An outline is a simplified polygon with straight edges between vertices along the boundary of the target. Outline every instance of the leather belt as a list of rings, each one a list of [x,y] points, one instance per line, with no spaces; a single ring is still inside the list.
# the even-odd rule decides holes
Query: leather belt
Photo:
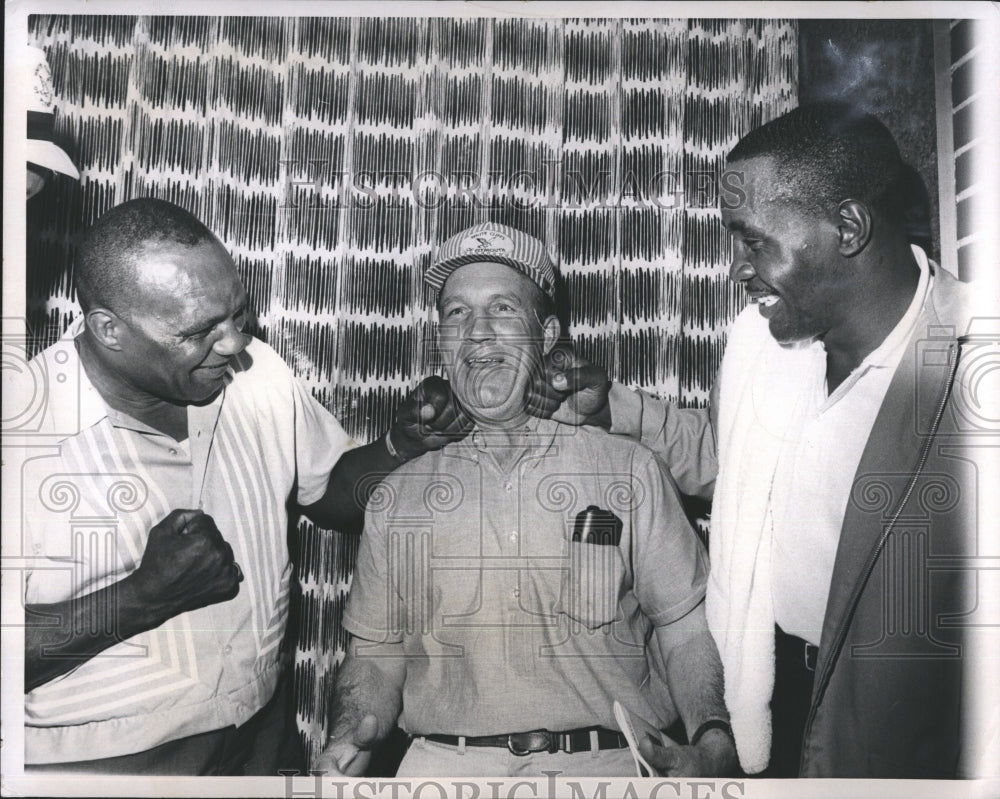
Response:
[[[628,742],[620,732],[604,728],[593,727],[557,732],[542,730],[493,736],[464,737],[449,735],[423,735],[428,740],[458,747],[463,739],[466,746],[507,748],[513,755],[521,756],[541,752],[555,753],[559,751],[573,753],[591,750],[591,731],[597,732],[597,748],[601,750],[628,748]]]

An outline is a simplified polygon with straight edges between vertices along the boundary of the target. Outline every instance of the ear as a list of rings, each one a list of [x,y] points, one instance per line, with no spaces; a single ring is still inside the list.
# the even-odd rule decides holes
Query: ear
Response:
[[[123,332],[124,323],[114,312],[103,308],[94,308],[86,313],[86,326],[90,335],[96,342],[110,350],[121,351],[122,347],[121,337]]]
[[[544,320],[542,325],[544,334],[543,345],[543,353],[546,354],[552,349],[560,337],[561,331],[561,326],[558,319],[555,315],[551,315]]]
[[[839,247],[840,254],[846,257],[853,257],[862,252],[869,243],[872,233],[872,218],[868,207],[859,201],[847,199],[841,202],[838,208],[838,225]]]

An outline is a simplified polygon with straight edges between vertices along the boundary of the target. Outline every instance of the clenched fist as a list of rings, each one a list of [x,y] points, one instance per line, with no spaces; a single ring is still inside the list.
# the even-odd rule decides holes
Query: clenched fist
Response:
[[[395,421],[389,433],[392,443],[405,461],[429,451],[439,449],[450,442],[462,439],[472,430],[473,422],[456,400],[447,381],[438,376],[431,376],[424,379],[399,407]]]
[[[544,368],[534,378],[529,390],[527,408],[530,413],[541,418],[551,418],[564,424],[575,425],[585,424],[609,428],[611,424],[608,396],[611,382],[604,369],[591,363],[576,353],[571,342],[563,338],[545,357]]]
[[[232,599],[237,595],[243,574],[235,560],[232,547],[224,540],[212,517],[199,510],[175,509],[151,529],[140,566],[127,578],[133,583],[138,599],[165,620],[184,612]]]

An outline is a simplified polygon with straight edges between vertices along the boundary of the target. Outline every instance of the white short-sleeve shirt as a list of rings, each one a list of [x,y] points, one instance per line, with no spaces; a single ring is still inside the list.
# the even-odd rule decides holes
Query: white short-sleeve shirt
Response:
[[[200,508],[212,516],[246,577],[234,599],[178,615],[157,628],[117,644],[65,674],[27,693],[25,699],[25,763],[67,762],[116,756],[141,751],[174,739],[245,722],[271,698],[280,671],[279,650],[287,621],[291,567],[287,545],[289,499],[308,505],[323,496],[332,467],[353,442],[339,424],[293,376],[279,355],[256,339],[235,360],[222,391],[210,405],[188,407],[189,438],[182,443],[106,406],[80,367],[71,329],[64,339],[38,356],[51,369],[80,375],[71,396],[55,391],[46,409],[45,428],[65,432],[55,452],[28,459],[22,471],[24,553],[33,559],[26,575],[25,601],[29,604],[58,602],[112,585],[138,568],[150,529],[175,508]]]

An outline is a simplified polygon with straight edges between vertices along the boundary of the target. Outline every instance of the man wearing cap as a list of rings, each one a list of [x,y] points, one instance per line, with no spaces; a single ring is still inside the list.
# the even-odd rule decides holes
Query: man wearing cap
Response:
[[[735,753],[721,696],[720,662],[704,621],[705,552],[681,510],[676,490],[644,447],[593,429],[574,429],[531,417],[525,405],[529,383],[560,334],[554,307],[555,269],[541,241],[504,225],[484,222],[446,240],[424,280],[438,292],[439,343],[455,395],[476,424],[470,436],[402,466],[371,499],[344,622],[353,639],[337,680],[334,732],[313,768],[356,776],[365,773],[372,747],[397,724],[414,738],[396,776],[539,776],[552,771],[579,776],[636,776],[635,765],[612,709],[615,699],[632,715],[662,729],[680,718],[692,745],[673,747],[668,773],[688,776],[726,773],[735,767]]]
[[[44,51],[36,47],[27,47],[27,58],[30,70],[30,90],[28,94],[27,129],[27,199],[40,192],[53,172],[79,179],[79,173],[69,156],[54,142],[54,99],[50,72]]]

